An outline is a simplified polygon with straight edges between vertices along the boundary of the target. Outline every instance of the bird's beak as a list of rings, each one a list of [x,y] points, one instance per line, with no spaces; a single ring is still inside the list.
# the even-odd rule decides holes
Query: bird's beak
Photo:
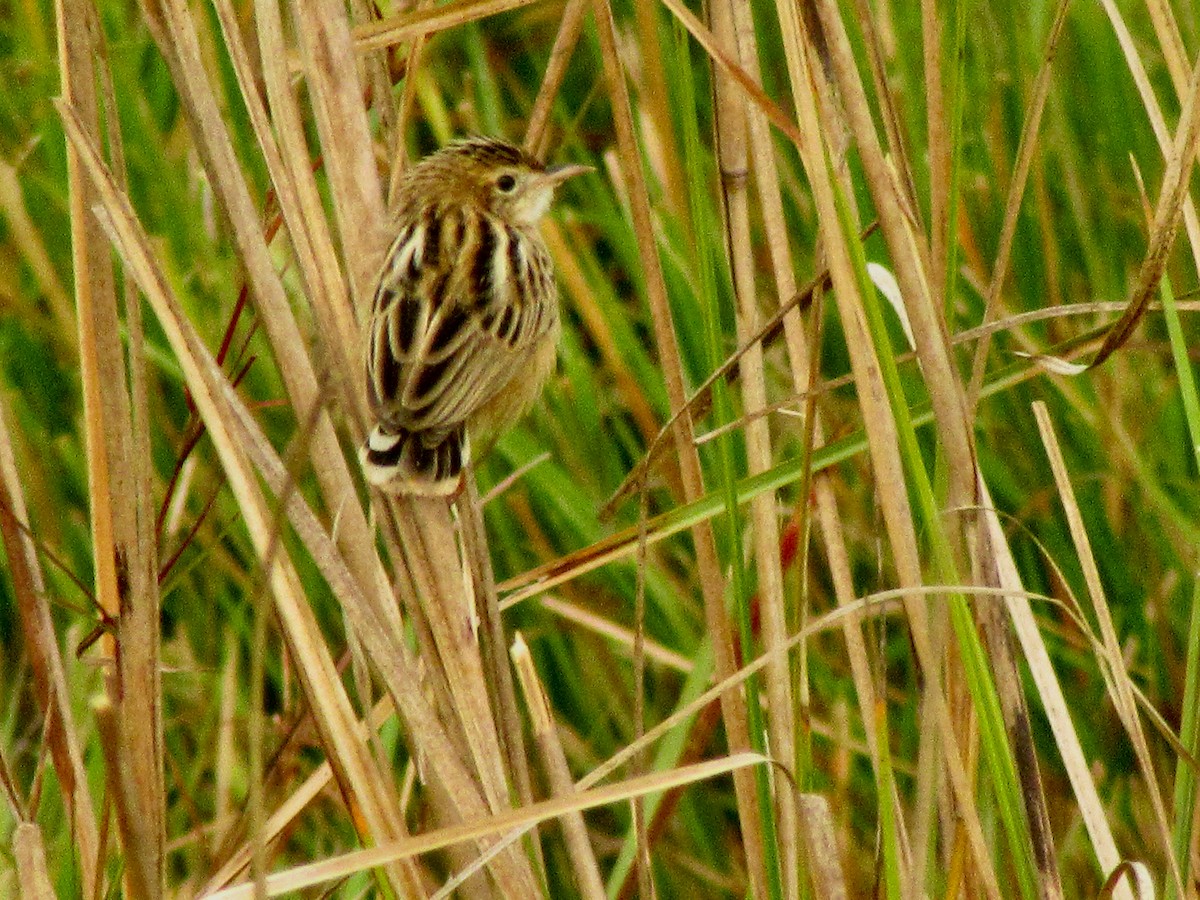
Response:
[[[546,169],[543,175],[544,183],[552,187],[556,187],[571,177],[595,171],[593,166],[578,164],[566,164],[568,165],[554,166]]]

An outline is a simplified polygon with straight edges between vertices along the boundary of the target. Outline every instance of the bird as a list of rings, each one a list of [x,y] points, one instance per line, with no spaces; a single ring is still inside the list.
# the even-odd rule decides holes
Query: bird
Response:
[[[555,365],[560,324],[557,291],[550,255],[539,231],[539,223],[550,207],[555,189],[568,179],[594,169],[578,164],[549,167],[517,146],[495,138],[475,137],[458,140],[421,160],[406,173],[397,192],[396,232],[375,285],[364,341],[368,404],[374,422],[360,454],[367,482],[390,494],[453,497],[460,491],[473,437],[492,441],[528,411]]]

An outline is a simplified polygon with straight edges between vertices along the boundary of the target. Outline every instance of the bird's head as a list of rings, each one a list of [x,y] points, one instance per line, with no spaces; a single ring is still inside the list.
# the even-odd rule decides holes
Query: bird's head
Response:
[[[456,142],[419,163],[420,176],[413,180],[425,190],[438,192],[459,202],[476,203],[504,220],[528,227],[534,227],[550,207],[555,188],[571,177],[591,171],[592,167],[584,165],[547,166],[521,149],[505,142],[488,138],[472,138]]]

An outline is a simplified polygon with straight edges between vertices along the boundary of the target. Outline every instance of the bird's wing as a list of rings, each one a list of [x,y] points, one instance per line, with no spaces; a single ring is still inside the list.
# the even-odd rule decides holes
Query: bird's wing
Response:
[[[391,248],[374,299],[367,344],[368,385],[372,409],[381,422],[413,430],[436,430],[465,422],[526,361],[533,346],[553,327],[556,306],[549,262],[538,245],[494,217],[471,208],[431,208],[403,223]]]

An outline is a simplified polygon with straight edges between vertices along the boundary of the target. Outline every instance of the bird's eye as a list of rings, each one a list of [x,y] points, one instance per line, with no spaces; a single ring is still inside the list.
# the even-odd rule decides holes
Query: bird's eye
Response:
[[[514,176],[508,173],[500,175],[496,182],[496,186],[498,190],[504,193],[511,193],[515,188],[516,184],[516,180]]]

